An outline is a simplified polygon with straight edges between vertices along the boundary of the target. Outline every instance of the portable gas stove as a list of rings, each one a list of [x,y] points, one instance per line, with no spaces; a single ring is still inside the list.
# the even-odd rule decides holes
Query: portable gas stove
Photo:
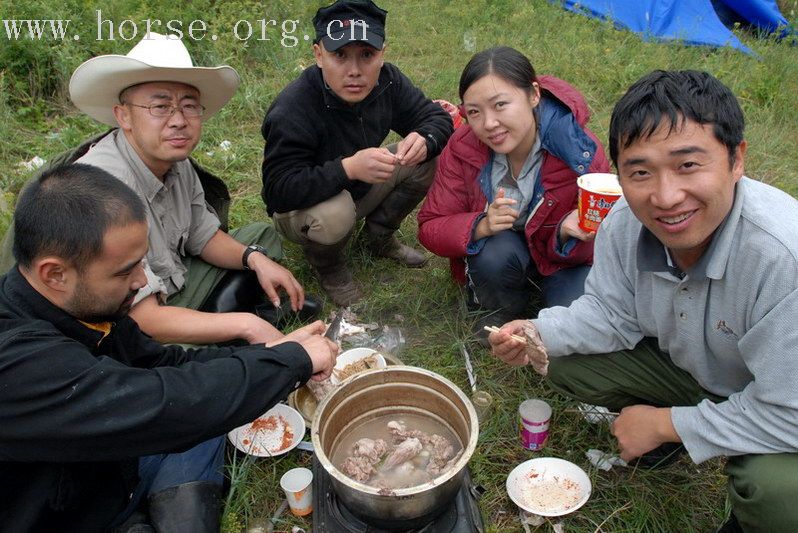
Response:
[[[347,509],[333,491],[329,473],[325,470],[314,456],[312,467],[313,477],[313,533],[341,533],[345,532],[360,533],[388,533],[390,530],[380,528],[367,523]],[[477,502],[483,491],[481,487],[475,486],[471,479],[470,472],[466,469],[461,488],[451,503],[432,521],[412,529],[403,529],[403,533],[484,533],[484,526]]]

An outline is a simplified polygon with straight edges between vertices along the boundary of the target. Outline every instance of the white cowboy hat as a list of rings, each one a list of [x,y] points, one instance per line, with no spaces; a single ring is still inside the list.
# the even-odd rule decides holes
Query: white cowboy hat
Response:
[[[125,55],[105,55],[92,58],[78,66],[71,77],[69,87],[70,97],[77,108],[98,121],[113,126],[117,125],[112,109],[114,105],[119,103],[119,94],[128,87],[143,83],[157,81],[178,82],[193,86],[200,92],[202,105],[206,108],[203,121],[219,111],[234,94],[240,82],[239,74],[230,66],[210,67],[195,67],[183,42],[175,36],[150,32]]]

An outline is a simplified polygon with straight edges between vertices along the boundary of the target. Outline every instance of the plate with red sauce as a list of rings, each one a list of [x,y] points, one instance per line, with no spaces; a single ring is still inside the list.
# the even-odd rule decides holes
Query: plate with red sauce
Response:
[[[228,437],[231,443],[239,450],[250,455],[261,457],[271,457],[285,454],[299,444],[304,436],[305,424],[301,414],[294,409],[284,404],[278,404],[252,422],[241,426],[229,432]]]
[[[575,511],[584,505],[589,499],[592,489],[591,481],[586,472],[575,464],[562,459],[550,457],[542,457],[526,461],[515,467],[509,475],[506,484],[507,491],[512,501],[522,509],[533,514],[552,517],[564,515]]]

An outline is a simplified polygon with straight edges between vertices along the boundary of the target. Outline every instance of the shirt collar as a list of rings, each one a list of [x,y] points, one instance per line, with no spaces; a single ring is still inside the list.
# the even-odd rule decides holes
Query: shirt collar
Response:
[[[172,165],[164,178],[163,182],[151,171],[141,159],[138,154],[128,141],[124,133],[120,128],[115,137],[115,143],[120,153],[132,170],[141,189],[142,193],[146,198],[148,202],[152,202],[155,196],[166,187],[170,186],[172,182],[179,175],[175,165]]]
[[[519,185],[526,179],[531,178],[533,182],[535,178],[531,171],[535,168],[537,162],[542,156],[542,146],[540,136],[536,134],[535,141],[522,167],[516,180]],[[507,173],[510,172],[510,166],[506,154],[496,153],[494,159],[494,164],[497,165],[501,172],[501,177]],[[494,186],[498,183],[497,181]]]
[[[732,208],[726,217],[715,231],[708,247],[699,260],[688,272],[691,278],[696,279],[704,278],[717,279],[722,279],[731,253],[733,239],[741,216],[744,196],[744,185],[742,181],[735,186],[735,193]],[[664,272],[670,272],[680,278],[684,275],[671,260],[668,252],[663,245],[645,226],[641,226],[638,238],[637,255],[637,262],[639,271]]]

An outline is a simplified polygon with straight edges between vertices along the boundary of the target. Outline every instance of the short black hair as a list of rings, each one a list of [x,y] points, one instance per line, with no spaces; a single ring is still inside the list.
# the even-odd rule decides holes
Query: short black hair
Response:
[[[634,83],[614,107],[610,121],[609,136],[610,155],[617,169],[619,149],[628,147],[639,139],[650,137],[665,120],[669,122],[671,132],[685,120],[693,121],[701,125],[711,124],[716,139],[728,148],[730,165],[734,163],[735,151],[742,141],[745,124],[742,110],[732,91],[709,73],[695,70],[673,71],[656,70],[644,76]]]
[[[146,221],[144,205],[135,192],[122,182],[100,168],[83,164],[60,165],[44,172],[27,186],[17,202],[14,218],[14,234],[13,253],[19,265],[29,269],[34,260],[45,255],[54,255],[66,260],[81,271],[102,252],[104,235],[109,228]]]
[[[528,94],[533,90],[533,82],[537,81],[535,70],[527,57],[516,49],[505,46],[500,46],[487,49],[477,53],[469,60],[461,75],[459,83],[459,95],[462,102],[464,94],[472,84],[485,76],[492,74],[504,79],[513,85],[523,90]]]

